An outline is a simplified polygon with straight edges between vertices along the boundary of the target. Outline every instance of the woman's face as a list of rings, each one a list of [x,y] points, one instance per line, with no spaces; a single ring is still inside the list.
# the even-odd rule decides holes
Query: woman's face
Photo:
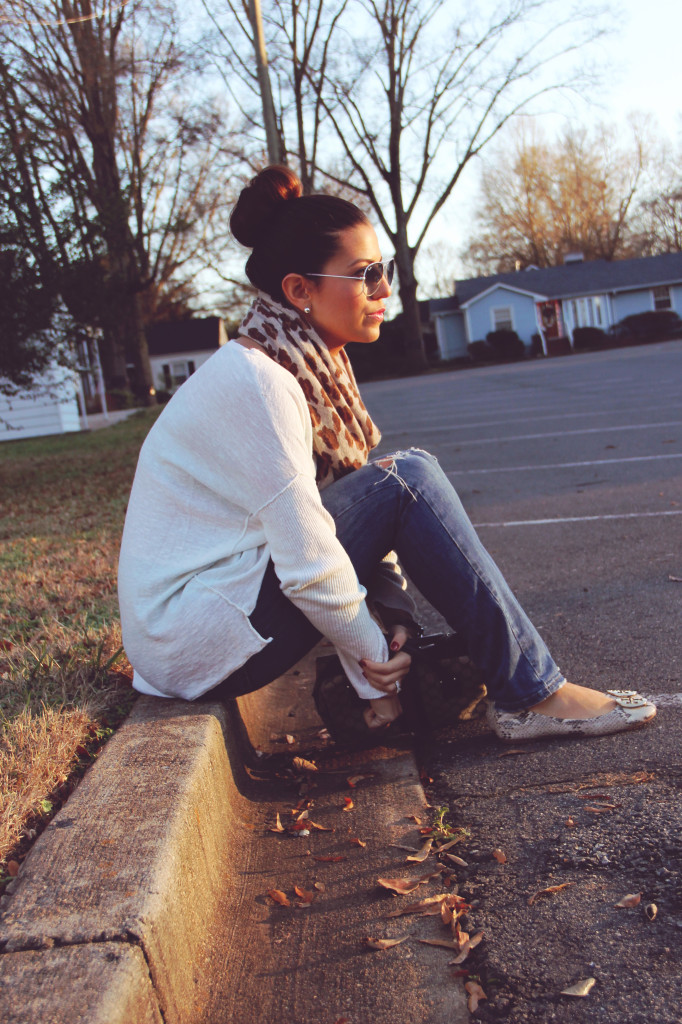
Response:
[[[363,271],[368,264],[380,261],[382,257],[374,229],[366,222],[340,232],[337,253],[321,268],[320,273],[332,275],[342,275],[342,278],[305,278],[310,284],[309,318],[322,339],[333,352],[349,342],[371,343],[378,339],[385,312],[385,300],[391,295],[391,289],[384,277],[378,289],[370,298],[366,295],[363,283]],[[357,276],[357,280],[346,279]]]

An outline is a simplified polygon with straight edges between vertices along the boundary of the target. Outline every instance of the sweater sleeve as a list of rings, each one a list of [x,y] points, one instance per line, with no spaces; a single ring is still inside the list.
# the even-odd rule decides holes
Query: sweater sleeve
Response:
[[[371,617],[365,600],[366,592],[360,584],[350,559],[336,536],[334,520],[322,504],[316,482],[309,430],[309,414],[302,392],[299,396],[297,383],[279,378],[281,386],[271,390],[262,387],[251,396],[252,428],[239,457],[240,489],[250,504],[248,511],[262,526],[282,591],[334,645],[350,682],[364,700],[386,696],[366,681],[358,662],[362,658],[384,663],[388,657],[387,644],[379,626]]]

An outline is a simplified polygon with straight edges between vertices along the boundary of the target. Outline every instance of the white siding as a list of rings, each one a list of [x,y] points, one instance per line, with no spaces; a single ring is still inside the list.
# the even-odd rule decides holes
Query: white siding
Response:
[[[41,385],[36,393],[26,392],[10,397],[0,394],[0,441],[6,441],[78,431],[81,429],[75,386],[73,380],[69,379],[50,386],[50,392],[46,393],[47,384]]]

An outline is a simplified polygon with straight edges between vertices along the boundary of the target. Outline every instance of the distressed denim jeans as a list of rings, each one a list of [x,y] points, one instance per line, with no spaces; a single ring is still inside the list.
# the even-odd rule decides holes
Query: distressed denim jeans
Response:
[[[335,520],[337,536],[350,557],[361,583],[366,582],[386,554],[395,550],[400,563],[424,597],[467,642],[469,655],[482,672],[491,698],[501,710],[516,711],[533,706],[557,690],[565,681],[544,643],[475,532],[457,494],[433,456],[416,448],[377,460],[331,484],[322,493],[322,502]],[[272,642],[206,696],[236,696],[260,688],[289,669],[315,645],[321,636],[304,615],[282,594],[272,564],[267,570],[251,621],[261,635],[273,637]]]

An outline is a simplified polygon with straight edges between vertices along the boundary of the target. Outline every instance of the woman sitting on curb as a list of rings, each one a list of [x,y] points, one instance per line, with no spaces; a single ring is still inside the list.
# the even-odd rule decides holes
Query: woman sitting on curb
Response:
[[[415,449],[368,462],[380,435],[361,400],[345,350],[346,343],[377,341],[393,276],[393,261],[382,262],[376,234],[363,212],[341,198],[323,195],[302,196],[299,179],[287,168],[268,167],[243,190],[230,220],[234,237],[252,250],[245,270],[259,293],[241,326],[239,339],[224,346],[179,389],[157,420],[141,450],[122,539],[119,586],[123,639],[139,692],[171,697],[234,697],[262,687],[288,670],[324,636],[334,644],[347,676],[367,705],[366,724],[377,729],[400,715],[399,685],[410,669],[410,656],[402,650],[411,620],[409,603],[393,552],[427,600],[467,640],[470,657],[483,673],[489,694],[488,721],[498,736],[516,741],[548,735],[599,735],[631,728],[654,718],[656,706],[626,690],[607,694],[568,683],[475,532],[451,484],[431,454]],[[376,615],[389,632],[389,647]]]

